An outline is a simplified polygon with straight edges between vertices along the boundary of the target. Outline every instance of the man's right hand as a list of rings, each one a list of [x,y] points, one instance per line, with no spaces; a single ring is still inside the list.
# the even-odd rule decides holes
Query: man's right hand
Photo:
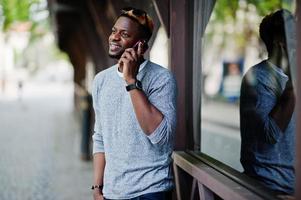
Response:
[[[99,190],[95,189],[94,191],[93,189],[93,194],[94,200],[104,200],[104,198],[102,194]]]

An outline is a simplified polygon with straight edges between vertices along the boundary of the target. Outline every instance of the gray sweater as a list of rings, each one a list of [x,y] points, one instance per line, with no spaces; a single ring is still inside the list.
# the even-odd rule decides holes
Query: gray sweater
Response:
[[[162,112],[164,118],[155,131],[148,136],[142,130],[136,118],[131,100],[130,95],[125,88],[125,80],[117,74],[117,64],[97,74],[95,78],[92,94],[93,98],[93,105],[95,113],[95,123],[93,139],[93,153],[101,152],[105,153],[106,164],[104,174],[104,185],[103,192],[105,197],[111,199],[122,199],[133,198],[148,193],[170,190],[173,186],[173,180],[171,168],[171,156],[173,149],[173,142],[176,124],[176,100],[177,92],[175,79],[171,72],[164,68],[147,60],[145,67],[138,72],[137,79],[142,82],[143,90],[151,103]]]

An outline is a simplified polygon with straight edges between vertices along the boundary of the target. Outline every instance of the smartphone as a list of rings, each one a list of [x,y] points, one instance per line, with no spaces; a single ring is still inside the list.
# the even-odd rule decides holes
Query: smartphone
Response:
[[[136,51],[138,50],[139,43],[141,42],[142,43],[143,53],[147,50],[148,47],[146,41],[144,40],[139,40],[139,42],[138,40],[132,48]]]

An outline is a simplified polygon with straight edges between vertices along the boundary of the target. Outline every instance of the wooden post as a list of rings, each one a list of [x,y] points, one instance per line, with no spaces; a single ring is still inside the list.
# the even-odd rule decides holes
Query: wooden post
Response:
[[[203,183],[198,182],[199,194],[200,200],[214,200],[214,195],[212,191],[207,188],[207,187],[202,184]]]
[[[172,72],[175,74],[177,80],[178,86],[178,104],[177,102],[178,110],[178,121],[177,128],[175,150],[184,150],[193,148],[192,135],[192,113],[193,115],[192,106],[192,47],[192,40],[193,36],[192,27],[193,20],[192,11],[191,6],[192,8],[193,1],[185,0],[174,0],[170,2],[170,46],[171,50],[170,63]]]
[[[162,24],[166,31],[167,35],[167,37],[170,37],[170,33],[169,24],[170,26],[169,19],[170,15],[169,4],[169,0],[152,0],[154,6],[159,19],[161,24]]]

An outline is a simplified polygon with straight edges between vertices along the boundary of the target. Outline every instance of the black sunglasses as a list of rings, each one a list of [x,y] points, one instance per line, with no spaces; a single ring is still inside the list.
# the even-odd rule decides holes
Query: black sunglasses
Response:
[[[138,9],[131,7],[126,7],[121,10],[121,15],[125,15],[130,17],[138,21],[139,24],[144,25],[142,26],[148,30],[146,31],[148,31],[152,32],[150,31],[148,26],[149,22],[147,14],[144,10]],[[143,19],[141,19],[141,16],[143,16]]]
[[[140,16],[145,15],[146,18],[146,14],[147,15],[145,11],[131,7],[125,7],[127,8],[123,8],[122,11],[125,15],[126,14],[130,11],[132,11],[133,14],[137,16]]]

